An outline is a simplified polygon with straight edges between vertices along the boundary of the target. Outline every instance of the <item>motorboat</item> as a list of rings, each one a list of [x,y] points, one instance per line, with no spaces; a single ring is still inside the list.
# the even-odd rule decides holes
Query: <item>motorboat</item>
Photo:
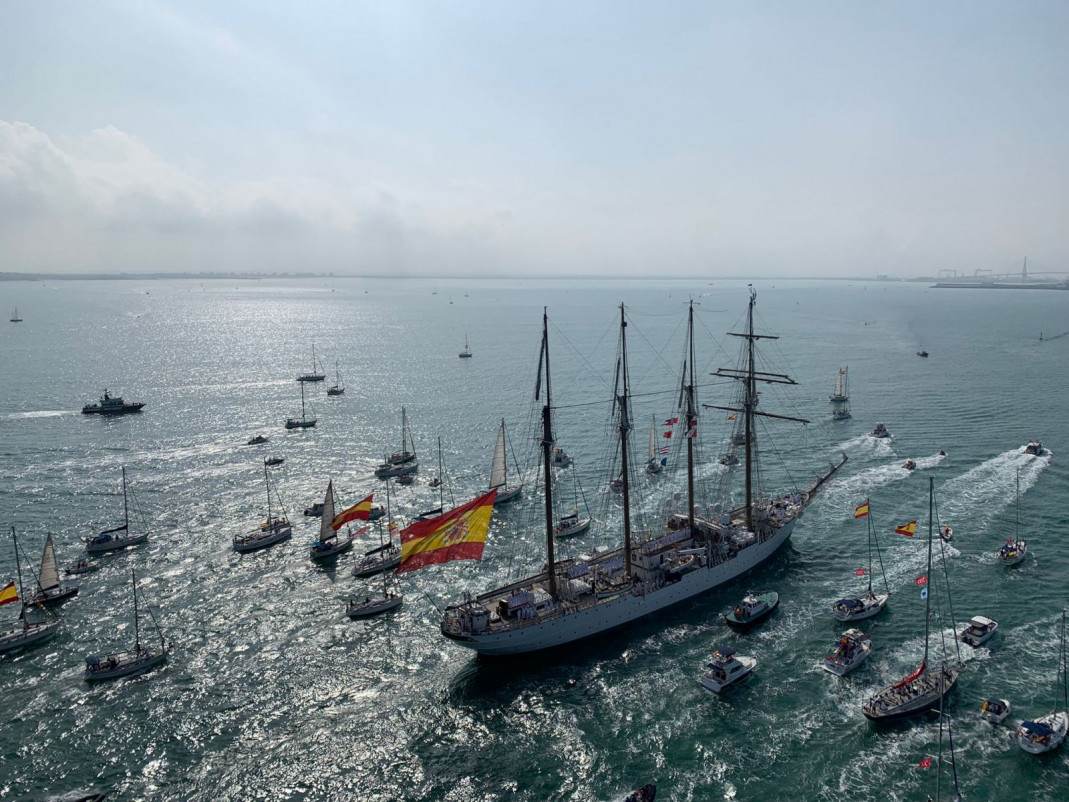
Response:
[[[953,538],[953,531],[949,524],[943,524],[939,532],[939,537],[945,542],[950,542]]]
[[[371,506],[369,513],[368,521],[374,521],[386,516],[386,510],[384,506],[380,505]]]
[[[906,460],[903,466],[907,471],[912,471],[916,469],[917,465],[916,461],[911,458]]]
[[[281,465],[285,462],[285,457],[273,456],[265,460],[265,464],[270,467]]]
[[[732,647],[722,647],[713,651],[706,671],[699,680],[701,685],[712,692],[719,693],[743,681],[753,673],[757,663],[756,658],[738,655]]]
[[[1021,563],[1027,555],[1027,545],[1026,541],[1019,539],[1007,539],[996,554],[997,561],[1006,566],[1012,566]]]
[[[841,677],[858,667],[866,660],[870,653],[872,648],[871,638],[860,630],[852,628],[848,630],[836,641],[833,651],[825,657],[822,663],[823,668],[831,673]]]
[[[367,596],[363,599],[352,598],[347,602],[346,615],[351,619],[357,619],[377,615],[398,607],[402,604],[403,598],[400,594],[387,593],[382,596]]]
[[[857,598],[843,598],[836,601],[832,606],[833,613],[838,620],[843,622],[861,620],[875,616],[883,609],[889,598],[889,594],[879,594],[870,591]]]
[[[1042,443],[1037,440],[1031,440],[1025,448],[1025,453],[1038,456],[1042,453],[1043,449]]]
[[[733,451],[729,451],[721,456],[718,461],[719,464],[728,467],[738,465],[740,461],[738,455]]]
[[[87,559],[82,559],[73,565],[68,567],[64,571],[65,575],[70,576],[81,575],[91,573],[99,570],[100,566]]]
[[[888,438],[892,435],[882,422],[877,422],[876,426],[870,434],[872,437],[879,438]]]
[[[762,594],[747,593],[744,597],[725,618],[726,623],[733,628],[740,630],[747,630],[769,617],[779,605],[779,596],[774,590]]]
[[[998,627],[998,622],[983,616],[974,616],[970,621],[968,625],[959,635],[959,639],[963,642],[975,648],[980,646],[991,638],[994,634]]]
[[[304,509],[303,514],[308,517],[321,517],[323,514],[324,504],[320,502],[315,502],[311,506]]]
[[[1012,710],[1012,706],[1008,699],[989,698],[981,702],[980,709],[980,714],[982,719],[994,724],[999,724],[1009,715]]]
[[[922,350],[916,352],[919,357],[927,358],[930,355],[927,351],[922,349]]]
[[[261,435],[256,435],[247,441],[247,445],[258,445],[267,443],[270,439],[268,437]]]
[[[96,404],[86,404],[82,410],[82,414],[119,415],[140,412],[145,407],[145,402],[125,402],[121,396],[112,396],[105,387],[101,400]]]
[[[555,445],[551,447],[551,456],[550,463],[553,467],[562,469],[570,466],[573,462],[572,458],[560,447]]]
[[[623,802],[654,802],[656,795],[656,787],[653,783],[644,785],[640,788],[633,791],[625,798]]]

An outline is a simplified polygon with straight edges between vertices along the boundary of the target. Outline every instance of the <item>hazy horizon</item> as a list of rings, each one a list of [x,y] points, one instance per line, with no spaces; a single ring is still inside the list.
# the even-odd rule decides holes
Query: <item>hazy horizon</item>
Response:
[[[403,276],[768,277],[934,276],[940,269],[1012,271],[1027,254],[1030,272],[1069,271],[1069,108],[1069,5],[1060,2],[840,3],[426,3],[320,2],[285,4],[103,0],[98,3],[5,4],[0,15],[0,271],[33,273],[298,272]]]

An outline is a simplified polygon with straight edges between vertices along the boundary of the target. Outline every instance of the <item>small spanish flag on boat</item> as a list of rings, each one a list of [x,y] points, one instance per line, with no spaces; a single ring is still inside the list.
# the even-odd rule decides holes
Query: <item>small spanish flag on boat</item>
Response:
[[[19,602],[19,596],[14,581],[12,581],[0,590],[0,605]]]
[[[869,504],[866,500],[866,502],[856,507],[855,512],[855,519],[866,517],[869,515]]]
[[[895,528],[895,533],[908,537],[914,537],[917,526],[917,521],[915,520],[903,525],[899,526]]]
[[[413,523],[401,531],[401,563],[394,573],[403,573],[420,569],[429,565],[458,560],[481,560],[497,491],[495,487],[490,492],[439,516],[423,521]]]
[[[331,522],[331,528],[337,531],[345,524],[355,520],[369,520],[374,494],[372,494],[361,501],[340,513],[333,518]]]

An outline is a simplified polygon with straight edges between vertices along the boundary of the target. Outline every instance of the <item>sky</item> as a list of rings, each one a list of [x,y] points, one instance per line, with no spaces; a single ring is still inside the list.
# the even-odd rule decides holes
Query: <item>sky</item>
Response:
[[[267,0],[96,0],[89,2],[0,0],[0,271],[61,273],[207,271],[302,272],[402,276],[566,276],[643,277],[935,275],[937,271],[1013,270],[1027,254],[1031,270],[1069,271],[1069,4],[1061,0],[903,2],[703,2],[399,0],[271,2]]]

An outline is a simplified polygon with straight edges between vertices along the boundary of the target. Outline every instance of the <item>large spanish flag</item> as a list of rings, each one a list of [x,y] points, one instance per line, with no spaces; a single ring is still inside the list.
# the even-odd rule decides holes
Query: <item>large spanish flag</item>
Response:
[[[869,515],[869,504],[866,500],[866,502],[856,507],[855,512],[855,519],[866,517]]]
[[[895,533],[909,537],[913,537],[917,527],[917,521],[915,520],[895,528]]]
[[[0,590],[0,605],[19,602],[19,598],[14,581],[12,581]]]
[[[400,534],[402,551],[401,562],[395,573],[402,573],[417,570],[429,565],[464,559],[481,560],[497,491],[495,487],[490,492],[444,514],[428,520],[414,523],[402,530]]]
[[[368,520],[369,518],[374,494],[372,494],[351,507],[336,515],[331,522],[331,526],[335,531],[339,530],[342,526],[354,520]]]

